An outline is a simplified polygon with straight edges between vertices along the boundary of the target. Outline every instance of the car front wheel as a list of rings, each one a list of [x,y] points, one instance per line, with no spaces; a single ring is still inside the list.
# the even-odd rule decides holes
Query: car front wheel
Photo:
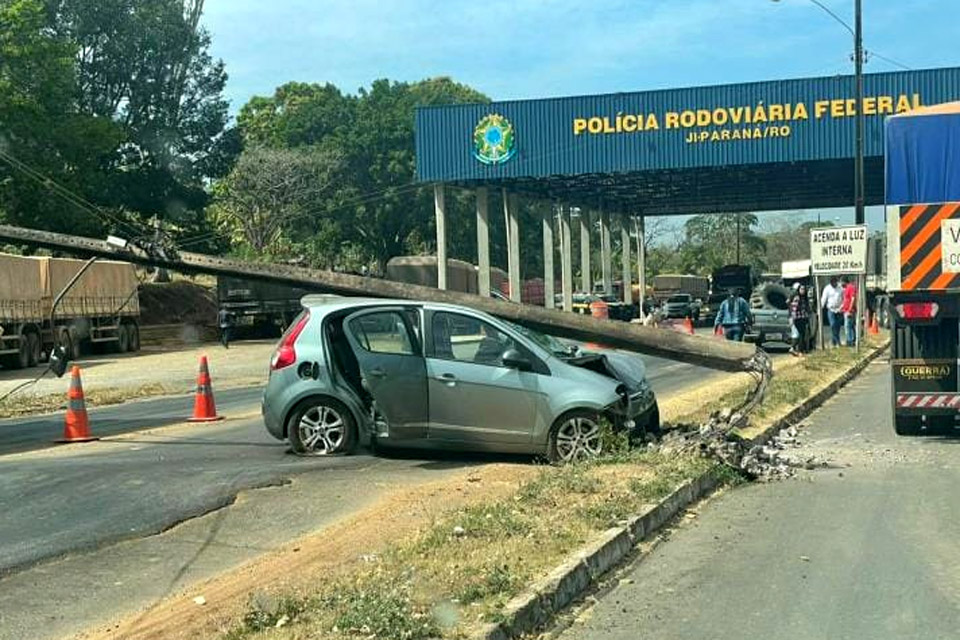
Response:
[[[548,443],[547,456],[551,463],[564,464],[598,457],[602,451],[602,438],[599,415],[595,412],[587,410],[575,410],[564,414],[556,421],[551,429]]]
[[[348,454],[354,450],[357,440],[357,428],[353,417],[348,409],[341,403],[333,399],[320,397],[308,399],[300,403],[292,414],[288,423],[288,436],[293,452],[299,455],[325,455]]]

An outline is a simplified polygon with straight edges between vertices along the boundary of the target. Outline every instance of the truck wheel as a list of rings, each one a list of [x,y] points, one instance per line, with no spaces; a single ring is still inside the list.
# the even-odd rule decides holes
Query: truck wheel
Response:
[[[894,415],[894,426],[896,434],[902,436],[916,436],[921,434],[921,421],[919,417]]]
[[[28,366],[33,367],[39,364],[41,347],[39,334],[32,332],[27,334],[28,344]]]
[[[12,356],[11,361],[13,368],[21,369],[30,366],[30,349],[29,334],[21,334],[20,337],[18,349],[18,353]]]
[[[126,323],[118,325],[117,336],[117,351],[121,353],[127,353],[130,349],[129,333]]]
[[[68,352],[71,360],[76,361],[82,356],[83,351],[80,339],[75,330],[68,330],[69,341],[64,345],[68,345]]]
[[[128,334],[128,338],[129,350],[132,352],[138,352],[140,349],[139,327],[134,323],[128,323],[126,327]]]

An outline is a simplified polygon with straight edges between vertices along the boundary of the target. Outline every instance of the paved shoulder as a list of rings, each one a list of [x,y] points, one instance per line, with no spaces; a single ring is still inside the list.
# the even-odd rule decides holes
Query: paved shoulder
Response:
[[[566,639],[726,639],[763,638],[767,640],[898,638],[955,638],[960,627],[960,545],[956,534],[960,511],[955,489],[960,481],[960,448],[957,441],[939,438],[901,439],[894,436],[890,422],[888,364],[878,362],[815,414],[802,431],[804,453],[831,460],[831,466],[788,481],[734,489],[706,504],[698,518],[686,521],[665,544],[628,572],[628,577],[561,636]]]

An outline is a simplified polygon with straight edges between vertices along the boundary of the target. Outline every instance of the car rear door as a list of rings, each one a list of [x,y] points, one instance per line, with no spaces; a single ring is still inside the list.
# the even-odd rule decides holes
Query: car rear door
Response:
[[[366,309],[348,316],[344,321],[345,334],[357,358],[364,388],[373,398],[379,411],[388,424],[391,439],[406,439],[426,437],[428,418],[428,397],[426,367],[421,343],[411,320],[411,309],[398,306]]]

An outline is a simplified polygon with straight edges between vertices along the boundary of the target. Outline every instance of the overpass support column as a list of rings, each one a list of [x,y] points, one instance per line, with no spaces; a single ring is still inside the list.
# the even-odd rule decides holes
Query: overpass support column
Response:
[[[490,264],[489,241],[488,206],[488,193],[486,187],[478,187],[476,191],[476,212],[478,267],[478,294],[483,297],[490,297]]]
[[[609,213],[605,208],[600,211],[601,239],[602,282],[604,293],[609,294],[612,292],[612,261],[611,248],[610,217]]]
[[[548,309],[553,309],[555,305],[554,276],[554,255],[553,222],[554,212],[559,211],[559,205],[544,209],[542,217],[543,252],[544,276],[544,306]]]
[[[631,261],[630,240],[629,216],[623,214],[619,216],[619,223],[621,235],[622,271],[623,295],[623,302],[628,305],[632,305],[632,276]]]
[[[563,307],[563,311],[572,311],[572,288],[573,284],[572,263],[571,229],[570,214],[569,207],[561,205],[560,209],[561,213],[561,241],[562,285]]]
[[[590,211],[581,208],[579,216],[580,240],[581,290],[585,293],[590,293],[592,289],[591,274],[590,229]]]
[[[644,316],[643,306],[646,298],[646,284],[645,261],[646,250],[645,241],[645,227],[643,214],[635,218],[637,237],[638,265],[638,277],[640,316]]]
[[[507,232],[507,239],[509,294],[511,301],[521,302],[520,271],[519,226],[518,197],[514,194],[508,194],[504,188],[503,193],[503,201]]]
[[[446,222],[445,209],[445,198],[444,189],[442,184],[434,184],[434,197],[436,221],[437,253],[437,285],[439,289],[447,289],[447,254],[445,222]]]

